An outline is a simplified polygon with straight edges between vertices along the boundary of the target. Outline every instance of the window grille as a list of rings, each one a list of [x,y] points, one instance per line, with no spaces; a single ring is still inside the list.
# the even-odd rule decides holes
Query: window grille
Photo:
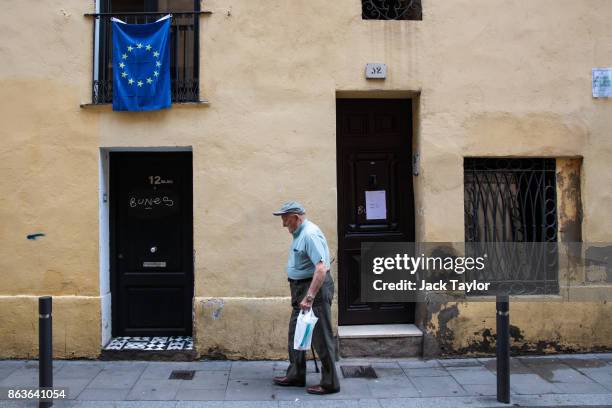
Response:
[[[544,245],[527,245],[520,248],[534,248],[529,254],[522,254],[528,261],[505,273],[506,280],[495,282],[495,276],[481,276],[482,281],[491,281],[493,285],[510,294],[547,294],[558,293],[558,273],[557,216],[555,159],[543,158],[465,158],[464,163],[464,181],[465,241],[471,243],[513,242],[530,243],[548,243]],[[486,250],[481,248],[481,253],[495,251],[496,245],[490,245]]]
[[[362,19],[367,20],[422,20],[422,13],[421,0],[362,0]]]

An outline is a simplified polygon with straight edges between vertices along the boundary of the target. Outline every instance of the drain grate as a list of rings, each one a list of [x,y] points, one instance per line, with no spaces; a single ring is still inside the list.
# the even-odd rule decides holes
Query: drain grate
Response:
[[[195,374],[195,370],[173,370],[170,375],[169,379],[187,380],[191,380],[193,379]]]
[[[378,378],[376,373],[372,366],[341,366],[342,373],[344,378]]]

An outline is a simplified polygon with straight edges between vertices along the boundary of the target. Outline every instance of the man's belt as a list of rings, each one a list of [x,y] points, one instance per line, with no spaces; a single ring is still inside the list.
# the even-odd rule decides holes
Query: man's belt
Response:
[[[310,278],[298,279],[294,279],[288,278],[288,281],[292,283],[301,283],[308,282],[312,281],[312,277],[308,277]],[[330,270],[327,270],[326,273],[330,273]]]
[[[294,279],[288,278],[288,281],[292,283],[303,283],[312,281],[312,277],[308,278],[300,279]]]

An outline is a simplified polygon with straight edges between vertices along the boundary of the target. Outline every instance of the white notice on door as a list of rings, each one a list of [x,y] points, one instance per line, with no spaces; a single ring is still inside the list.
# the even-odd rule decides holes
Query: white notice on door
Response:
[[[377,191],[365,191],[366,201],[366,220],[383,220],[387,218],[386,213],[386,190],[379,190]]]

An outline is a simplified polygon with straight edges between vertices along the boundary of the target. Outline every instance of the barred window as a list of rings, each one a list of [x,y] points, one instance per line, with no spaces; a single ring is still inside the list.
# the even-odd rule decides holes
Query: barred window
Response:
[[[362,19],[367,20],[422,20],[422,11],[421,0],[362,0]]]
[[[199,16],[200,4],[199,0],[101,0],[100,5],[100,14],[96,15],[94,22],[95,26],[94,51],[97,62],[94,67],[93,78],[92,104],[112,103],[113,66],[112,59],[112,32],[111,17],[115,17],[128,23],[140,24],[154,22],[168,12],[172,13],[170,33],[170,66],[172,102],[197,102],[199,98]]]
[[[524,268],[516,268],[509,266],[503,281],[496,281],[496,276],[482,276],[483,281],[490,281],[494,287],[505,288],[507,293],[529,295],[558,293],[558,256],[557,237],[558,233],[556,183],[556,160],[549,158],[464,158],[464,179],[465,241],[472,243],[483,243],[490,253],[496,251],[496,243],[520,242],[525,243],[550,243],[546,245],[533,245],[533,252],[529,254],[530,262],[525,263]]]

